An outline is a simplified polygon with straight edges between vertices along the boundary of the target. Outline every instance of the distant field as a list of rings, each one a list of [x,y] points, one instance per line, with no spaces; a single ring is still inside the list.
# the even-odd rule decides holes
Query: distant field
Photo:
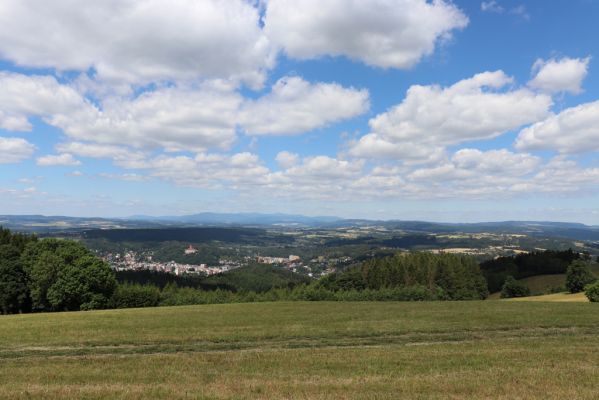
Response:
[[[498,301],[471,302],[389,303],[256,303],[50,314],[0,316],[0,398],[177,399],[265,398],[272,399],[347,399],[513,398],[596,399],[599,374],[599,305],[590,303],[550,303]]]

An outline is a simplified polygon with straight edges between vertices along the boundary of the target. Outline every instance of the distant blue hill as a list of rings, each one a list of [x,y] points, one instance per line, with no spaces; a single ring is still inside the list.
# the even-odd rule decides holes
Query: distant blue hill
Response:
[[[278,213],[274,214],[252,213],[211,213],[208,212],[181,216],[164,216],[156,217],[139,215],[130,217],[127,219],[143,221],[153,221],[174,222],[204,224],[219,224],[242,225],[304,225],[309,226],[325,224],[337,222],[343,220],[337,217],[327,216],[307,217],[309,216],[284,214]]]

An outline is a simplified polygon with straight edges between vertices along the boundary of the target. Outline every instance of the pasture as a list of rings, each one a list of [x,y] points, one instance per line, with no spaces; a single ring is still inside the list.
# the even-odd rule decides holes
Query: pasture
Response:
[[[560,398],[595,399],[599,390],[599,305],[590,303],[515,302],[507,301],[475,301],[469,302],[311,302],[234,304],[0,316],[0,397],[4,399],[58,398],[115,399],[252,399],[257,398],[292,399],[503,398]]]

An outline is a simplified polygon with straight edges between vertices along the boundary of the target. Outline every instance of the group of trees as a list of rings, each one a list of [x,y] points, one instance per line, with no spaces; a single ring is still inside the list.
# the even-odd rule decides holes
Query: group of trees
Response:
[[[515,256],[507,256],[485,261],[480,264],[481,269],[488,283],[488,288],[491,293],[501,291],[506,279],[510,276],[517,280],[532,276],[546,274],[562,274],[566,273],[568,266],[574,261],[580,259],[580,255],[570,249],[565,251],[556,251],[550,250],[519,254]]]
[[[514,277],[510,275],[506,279],[502,287],[500,298],[508,298],[525,297],[530,296],[531,292],[529,288],[522,281],[517,281]]]
[[[359,267],[327,276],[318,282],[318,286],[332,291],[349,290],[362,290],[366,289],[375,290],[394,288],[417,287],[424,287],[430,293],[438,296],[439,292],[443,293],[442,297],[453,300],[485,299],[489,294],[486,282],[475,259],[468,256],[448,254],[435,254],[419,252],[411,253],[398,253],[393,256],[380,259],[373,259],[365,262]]]
[[[114,274],[110,266],[92,254],[81,244],[73,241],[53,239],[38,240],[35,236],[13,234],[8,230],[0,228],[0,311],[4,314],[37,311],[54,311],[106,308],[117,285]]]

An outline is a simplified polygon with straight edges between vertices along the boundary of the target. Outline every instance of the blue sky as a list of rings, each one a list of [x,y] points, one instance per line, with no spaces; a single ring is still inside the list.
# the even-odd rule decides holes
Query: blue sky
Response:
[[[0,214],[35,214],[83,216],[176,215],[203,212],[277,212],[348,217],[445,221],[547,220],[599,224],[599,78],[597,71],[599,0],[516,1],[335,0],[201,1],[101,1],[85,7],[71,1],[56,0],[42,8],[30,0],[6,0],[0,12]]]

